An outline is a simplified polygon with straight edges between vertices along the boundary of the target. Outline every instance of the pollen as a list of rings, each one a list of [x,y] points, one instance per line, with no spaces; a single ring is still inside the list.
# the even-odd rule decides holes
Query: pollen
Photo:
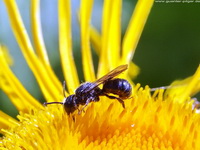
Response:
[[[200,149],[198,142],[200,139],[198,132],[200,128],[199,124],[200,118],[198,114],[194,113],[191,109],[187,109],[183,106],[179,107],[174,103],[168,99],[163,101],[164,96],[159,95],[162,91],[158,91],[159,98],[156,96],[152,97],[148,88],[140,88],[138,89],[134,88],[134,94],[131,99],[125,100],[126,109],[124,109],[118,101],[109,100],[109,98],[103,97],[100,102],[93,103],[88,106],[85,111],[79,115],[74,113],[75,121],[71,116],[67,115],[62,106],[58,105],[50,105],[41,110],[36,110],[28,114],[20,114],[18,118],[21,124],[17,124],[12,130],[3,130],[5,137],[0,141],[0,146],[9,149],[59,149],[129,149],[149,149],[168,150],[179,149],[183,150],[194,149]]]

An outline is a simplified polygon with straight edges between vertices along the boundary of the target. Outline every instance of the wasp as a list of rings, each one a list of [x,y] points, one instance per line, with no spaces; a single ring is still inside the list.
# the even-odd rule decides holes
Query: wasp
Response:
[[[97,102],[100,100],[99,96],[105,96],[111,99],[115,99],[119,101],[124,109],[125,105],[123,100],[129,98],[132,92],[132,88],[130,84],[127,80],[119,78],[115,78],[115,77],[123,72],[128,69],[128,65],[121,65],[111,71],[102,77],[93,82],[86,82],[82,84],[75,90],[75,94],[69,95],[67,98],[64,94],[64,99],[63,102],[45,102],[44,104],[45,106],[49,104],[63,104],[65,110],[68,115],[72,114],[74,111],[79,110],[79,114],[89,103],[93,102]],[[65,93],[65,82],[63,82],[63,94],[64,92]],[[81,104],[83,106],[81,110],[78,109]],[[102,88],[98,87],[102,84]]]

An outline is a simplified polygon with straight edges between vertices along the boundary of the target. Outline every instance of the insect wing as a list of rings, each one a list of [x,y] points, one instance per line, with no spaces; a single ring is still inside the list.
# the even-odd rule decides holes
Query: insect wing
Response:
[[[86,91],[89,92],[90,91],[101,84],[105,83],[106,81],[110,80],[116,76],[120,74],[126,70],[127,70],[128,66],[127,64],[125,65],[118,66],[117,68],[116,68],[112,70],[108,73],[102,77],[91,83],[94,83],[93,86],[92,86]]]
[[[117,68],[116,68],[112,70],[108,73],[102,77],[93,82],[94,83],[96,83],[98,85],[103,83],[109,80],[110,80],[116,76],[120,74],[126,70],[127,70],[128,66],[127,64],[125,65],[118,66]]]

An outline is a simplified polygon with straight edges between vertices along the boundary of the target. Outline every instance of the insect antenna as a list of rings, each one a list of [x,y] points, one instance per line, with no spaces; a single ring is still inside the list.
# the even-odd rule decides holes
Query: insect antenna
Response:
[[[153,92],[160,89],[164,89],[165,90],[171,88],[171,86],[161,86],[163,87],[150,88],[150,91]]]
[[[63,102],[44,102],[43,105],[46,106],[50,104],[63,104]]]
[[[63,104],[63,102],[44,102],[43,105],[46,106],[50,104]],[[64,80],[63,82],[63,94],[66,99],[65,90],[66,92],[66,84]]]
[[[179,85],[174,85],[164,86],[153,88],[150,89],[151,92],[153,92],[160,89],[165,89],[163,90],[170,89],[179,88],[183,86],[186,86],[186,84],[181,84]]]

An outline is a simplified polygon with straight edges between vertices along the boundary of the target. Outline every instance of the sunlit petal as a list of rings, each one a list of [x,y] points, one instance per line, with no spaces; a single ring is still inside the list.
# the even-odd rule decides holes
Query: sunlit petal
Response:
[[[40,18],[40,0],[31,0],[31,23],[32,29],[33,41],[35,48],[36,51],[39,58],[43,63],[44,64],[49,64],[49,60],[47,54],[44,42],[42,35],[42,32]]]
[[[193,96],[194,95],[198,92],[200,91],[200,66],[199,66],[196,71],[194,75],[183,80],[175,81],[169,86],[166,92],[167,97],[168,96],[175,97],[177,98],[175,100],[181,103],[186,101],[188,98],[189,97]]]
[[[93,4],[93,0],[88,0],[90,1],[85,0],[81,0],[80,9],[80,18],[81,40],[82,58],[82,63],[84,67],[83,68],[84,76],[86,81],[94,81],[96,77],[95,76],[93,65],[93,62],[91,54],[90,41],[90,20],[92,9]]]
[[[0,72],[0,82],[1,88],[10,98],[15,106],[20,110],[24,112],[26,112],[30,111],[31,108],[37,109],[41,109],[42,107],[42,105],[28,93],[21,83],[17,78],[12,72],[7,64],[3,54],[0,48],[0,65],[1,63]]]
[[[122,47],[122,63],[124,63],[126,64],[130,62],[131,61],[135,51],[137,45],[143,30],[145,24],[149,14],[152,6],[154,2],[154,0],[139,0],[134,10],[134,13],[133,13],[128,27],[123,40]]]
[[[9,17],[13,31],[15,35],[19,45],[25,58],[26,59],[28,64],[35,75],[40,86],[47,101],[59,100],[63,98],[61,98],[62,92],[60,91],[61,87],[57,87],[52,81],[47,74],[46,70],[37,57],[34,53],[33,48],[31,44],[27,33],[24,26],[17,7],[15,1],[8,0],[4,0],[5,3],[8,11]],[[48,79],[50,80],[45,80]],[[60,99],[59,97],[60,95]]]
[[[102,48],[101,44],[102,44],[101,40],[101,36],[99,32],[93,27],[90,27],[90,41],[92,45],[94,48],[94,49],[98,56],[100,55],[100,52]]]
[[[18,124],[18,121],[8,115],[1,111],[0,112],[0,129],[4,129],[12,128],[13,127],[17,124]],[[0,130],[0,134],[1,133],[3,132]]]
[[[90,36],[91,44],[93,45],[94,49],[98,56],[99,55],[100,55],[102,48],[101,43],[102,45],[101,41],[101,37],[100,34],[95,28],[91,27],[90,30]],[[128,76],[129,74],[130,81],[138,75],[140,70],[138,66],[132,62],[130,62],[129,67]]]
[[[42,34],[41,24],[40,19],[40,0],[31,0],[31,20],[33,40],[34,45],[37,55],[39,59],[43,64],[46,69],[48,75],[51,79],[51,80],[55,85],[57,87],[61,89],[61,85],[58,79],[52,69],[50,65],[50,64],[47,53],[44,42]]]
[[[69,92],[71,92],[79,85],[79,81],[75,65],[73,55],[72,48],[72,44],[71,25],[71,15],[70,0],[60,0],[58,1],[59,27],[59,43],[60,55],[63,72],[66,82]]]
[[[109,59],[109,64],[106,64],[109,66],[109,70],[113,69],[114,68],[119,65],[120,52],[121,46],[121,15],[122,1],[120,0],[116,0],[113,4],[111,0],[110,3],[111,7],[111,11],[108,10],[108,11],[110,14],[110,15],[109,19],[107,23],[108,29],[108,35],[104,35],[108,37],[108,39],[107,44],[108,44],[106,49],[107,51],[107,59]]]
[[[109,32],[109,22],[111,15],[110,11],[112,6],[112,1],[110,0],[106,0],[105,2],[104,0],[103,8],[102,25],[102,36],[101,40],[102,44],[101,45],[101,49],[99,57],[100,57],[99,59],[98,70],[97,77],[100,77],[110,70],[109,69],[110,64],[109,66],[108,51],[110,50],[108,46],[108,40],[109,36],[108,38]]]

